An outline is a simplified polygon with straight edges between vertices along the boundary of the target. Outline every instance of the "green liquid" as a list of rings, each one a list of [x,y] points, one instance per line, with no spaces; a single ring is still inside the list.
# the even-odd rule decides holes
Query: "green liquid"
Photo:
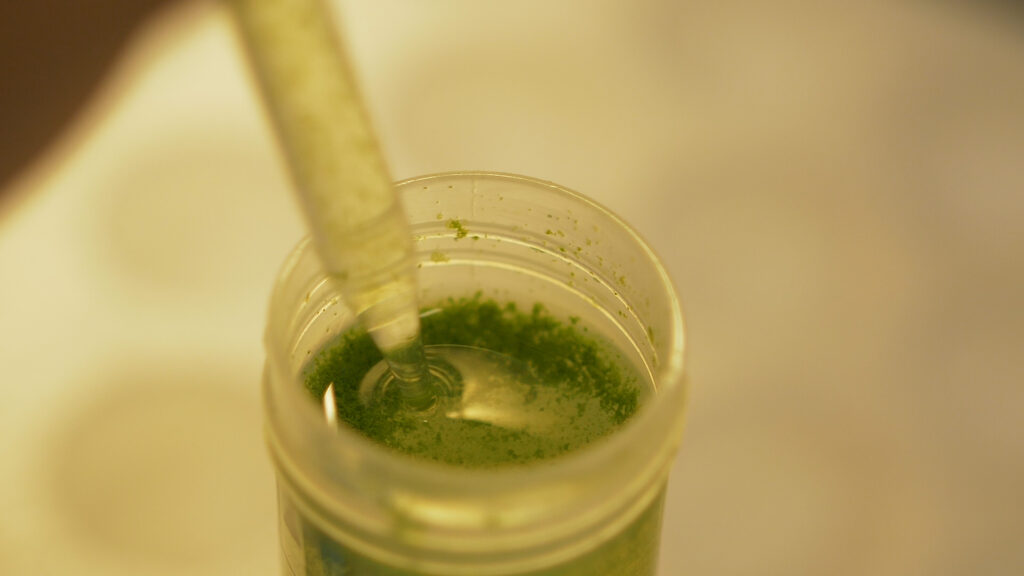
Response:
[[[319,400],[333,382],[338,419],[373,440],[405,454],[464,467],[487,467],[524,464],[549,459],[577,449],[604,436],[621,426],[637,409],[640,396],[639,377],[573,319],[560,323],[539,303],[526,313],[511,303],[504,305],[477,297],[449,301],[423,314],[421,333],[425,345],[442,344],[474,347],[497,352],[520,362],[530,382],[519,405],[497,407],[505,412],[495,421],[438,414],[428,418],[406,408],[398,399],[375,410],[367,410],[359,399],[359,384],[368,370],[381,360],[381,354],[364,330],[349,332],[319,354],[307,376],[306,387]]]
[[[618,354],[592,336],[574,317],[560,322],[540,304],[525,312],[513,304],[503,304],[478,296],[448,301],[423,313],[422,336],[426,345],[451,344],[484,348],[522,361],[535,384],[530,389],[531,400],[524,406],[526,420],[553,419],[555,426],[524,424],[508,427],[461,418],[421,418],[406,412],[400,401],[380,411],[365,410],[357,393],[364,374],[381,360],[381,354],[365,331],[354,329],[323,349],[314,359],[306,373],[306,387],[318,403],[331,383],[334,387],[338,422],[383,445],[416,458],[473,468],[529,465],[576,450],[609,434],[633,416],[643,396],[641,379]],[[596,549],[572,561],[524,576],[654,576],[663,502],[659,496],[624,530]],[[342,575],[355,576],[425,576],[429,573],[392,568],[348,550],[311,525],[305,523],[295,531],[301,533],[303,567],[291,569],[298,576]]]

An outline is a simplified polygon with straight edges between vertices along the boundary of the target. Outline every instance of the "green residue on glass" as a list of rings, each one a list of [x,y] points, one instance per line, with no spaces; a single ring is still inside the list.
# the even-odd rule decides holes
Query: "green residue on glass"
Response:
[[[441,251],[435,250],[430,254],[431,261],[436,262],[448,262],[449,260],[448,256]]]
[[[512,303],[501,304],[477,295],[470,298],[450,299],[422,316],[422,337],[425,345],[443,344],[475,347],[494,351],[520,361],[531,384],[522,417],[545,419],[553,424],[516,429],[468,419],[436,417],[427,421],[404,412],[399,404],[374,411],[363,408],[357,393],[364,374],[382,358],[367,333],[357,329],[344,334],[317,355],[306,375],[306,388],[318,400],[333,382],[338,419],[367,437],[402,453],[464,467],[487,467],[520,464],[552,458],[577,449],[613,432],[634,414],[641,398],[637,374],[625,368],[615,353],[585,333],[586,329],[575,316],[563,323],[538,303],[525,312]]]
[[[446,223],[447,228],[451,229],[456,231],[455,236],[456,240],[463,238],[468,234],[467,230],[459,219],[451,219]]]

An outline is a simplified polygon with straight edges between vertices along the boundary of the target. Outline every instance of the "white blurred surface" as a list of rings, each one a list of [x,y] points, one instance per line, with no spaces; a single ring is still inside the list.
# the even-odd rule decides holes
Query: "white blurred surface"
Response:
[[[396,178],[453,169],[489,169],[547,178],[593,196],[633,222],[663,256],[677,281],[688,315],[692,396],[688,434],[671,480],[662,552],[661,574],[1012,574],[1024,572],[1024,413],[1024,304],[1024,25],[972,10],[877,1],[857,3],[643,2],[344,2],[350,41]],[[273,478],[262,445],[258,392],[265,303],[278,265],[303,232],[278,160],[247,81],[224,13],[201,2],[173,9],[142,32],[88,115],[51,154],[8,191],[0,229],[0,574],[277,574]]]

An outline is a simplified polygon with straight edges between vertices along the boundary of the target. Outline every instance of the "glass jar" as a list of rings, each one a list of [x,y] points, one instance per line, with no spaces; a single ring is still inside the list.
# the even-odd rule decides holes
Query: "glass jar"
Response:
[[[303,385],[303,370],[320,349],[355,325],[355,317],[324,272],[309,240],[302,242],[286,261],[273,292],[266,335],[267,357],[264,382],[266,434],[277,476],[283,573],[288,575],[495,576],[652,576],[656,571],[665,482],[682,433],[685,384],[683,373],[683,324],[679,303],[665,270],[641,238],[615,215],[590,200],[554,184],[520,176],[488,173],[449,173],[409,179],[396,185],[413,229],[421,305],[473,294],[530,306],[537,301],[562,319],[577,318],[593,335],[613,347],[642,374],[646,384],[637,413],[612,434],[565,456],[526,466],[469,470],[418,459],[386,449],[345,426],[331,427]]]

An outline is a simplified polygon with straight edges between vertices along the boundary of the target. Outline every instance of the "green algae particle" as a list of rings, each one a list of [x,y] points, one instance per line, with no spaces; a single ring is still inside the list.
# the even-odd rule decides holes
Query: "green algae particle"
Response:
[[[449,258],[442,252],[436,250],[432,252],[430,257],[433,262],[448,262]]]
[[[456,240],[463,238],[467,236],[468,232],[459,219],[452,219],[447,222],[447,228],[452,229],[456,231],[455,236]]]
[[[370,412],[361,408],[357,390],[364,374],[382,358],[368,334],[358,329],[344,334],[317,355],[307,373],[305,384],[311,396],[319,401],[329,385],[334,384],[338,419],[371,439],[402,453],[464,467],[490,467],[520,464],[549,459],[584,446],[614,431],[634,414],[640,401],[636,374],[622,367],[614,354],[588,335],[576,316],[565,322],[558,320],[539,303],[526,312],[511,302],[502,304],[478,294],[472,297],[448,300],[431,309],[433,313],[421,317],[423,343],[471,346],[498,352],[522,361],[536,388],[526,400],[539,410],[552,410],[563,424],[546,436],[468,420],[440,418],[427,425],[401,417],[398,406],[394,411]]]

